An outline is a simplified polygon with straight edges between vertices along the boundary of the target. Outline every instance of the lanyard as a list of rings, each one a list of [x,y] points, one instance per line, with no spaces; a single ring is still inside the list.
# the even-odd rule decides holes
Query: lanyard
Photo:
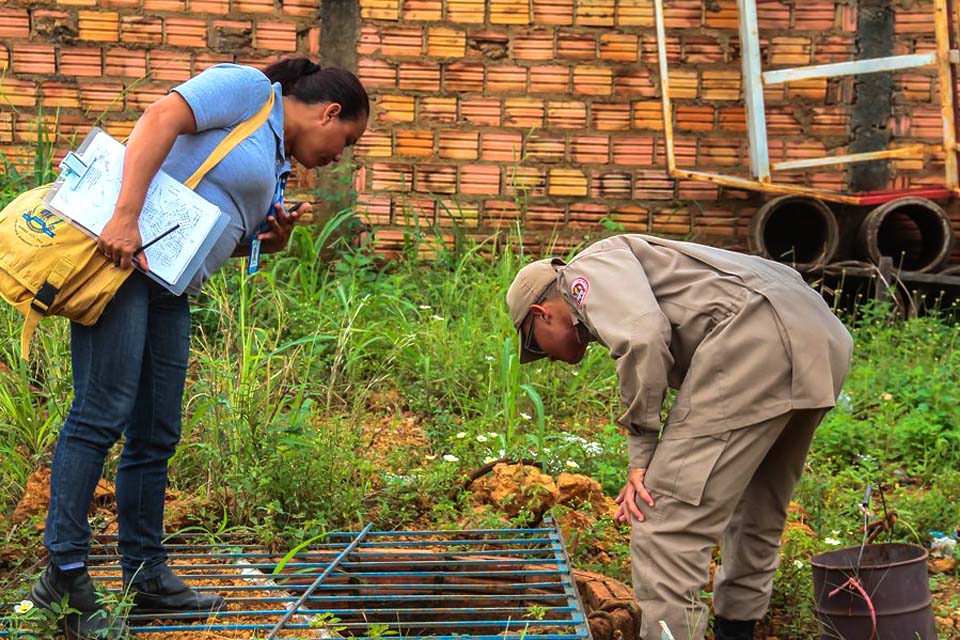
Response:
[[[269,230],[269,224],[265,219],[252,235],[250,242],[250,248],[247,269],[247,274],[252,275],[258,272],[259,266],[261,247],[261,242],[259,235]],[[267,216],[276,215],[275,208],[276,203],[283,206],[286,182],[289,174],[290,173],[286,172],[281,174],[278,178],[274,194]]]

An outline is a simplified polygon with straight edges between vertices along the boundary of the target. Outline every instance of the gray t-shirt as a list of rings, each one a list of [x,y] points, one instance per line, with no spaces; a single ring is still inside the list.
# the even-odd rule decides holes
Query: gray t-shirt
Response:
[[[178,137],[162,169],[178,181],[185,181],[202,164],[220,141],[235,127],[255,114],[263,105],[272,89],[275,94],[275,105],[266,123],[240,143],[203,178],[196,188],[197,193],[220,208],[231,220],[187,288],[187,293],[197,294],[202,286],[242,244],[248,243],[270,211],[279,177],[290,170],[290,164],[283,151],[283,109],[280,83],[272,84],[261,71],[252,67],[230,64],[219,64],[208,69],[173,89],[184,98],[193,111],[198,133]]]

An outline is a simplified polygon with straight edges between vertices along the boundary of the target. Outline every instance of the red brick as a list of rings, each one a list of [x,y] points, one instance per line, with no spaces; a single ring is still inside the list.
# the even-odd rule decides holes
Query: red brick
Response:
[[[380,162],[374,162],[371,168],[369,180],[371,188],[376,191],[409,191],[413,184],[413,168],[411,164]]]
[[[709,105],[678,105],[675,112],[676,116],[676,125],[677,129],[689,131],[701,131],[699,132],[712,131],[714,128],[714,107]]]
[[[30,17],[27,9],[5,9],[0,9],[0,37],[5,38],[30,38]]]
[[[566,129],[584,129],[586,126],[586,103],[577,101],[548,101],[546,113],[547,127],[551,128]]]
[[[31,17],[31,26],[32,36],[43,41],[72,42],[78,34],[78,24],[76,16],[64,11],[38,9],[33,10]]]
[[[707,69],[702,72],[701,87],[701,97],[705,100],[713,101],[726,100],[740,100],[740,91],[741,71],[733,69]]]
[[[568,94],[571,86],[570,71],[568,67],[556,65],[530,66],[530,85],[529,89],[531,93],[535,93]]]
[[[229,0],[189,0],[190,13],[210,14],[218,16],[225,16],[229,11]]]
[[[739,23],[737,7],[735,0],[720,0],[715,2],[705,5],[703,25],[708,28],[719,29],[728,29],[737,30],[739,27]]]
[[[162,44],[163,38],[163,22],[162,18],[143,16],[124,16],[121,20],[121,41],[127,44],[147,44],[158,45]]]
[[[464,56],[466,51],[466,39],[465,32],[461,30],[441,27],[431,27],[428,29],[427,44],[427,55],[442,58],[460,58]]]
[[[628,166],[650,166],[652,162],[653,150],[653,139],[649,137],[629,136],[615,136],[613,139],[612,149],[613,163]]]
[[[44,81],[40,87],[40,92],[43,97],[43,101],[44,107],[49,108],[76,109],[80,108],[80,95],[78,85],[74,82]]]
[[[494,165],[470,164],[461,166],[459,182],[461,193],[465,195],[476,195],[487,196],[500,193],[500,168]]]
[[[256,25],[255,36],[256,48],[290,53],[296,52],[298,48],[296,23],[291,22],[258,21]]]
[[[462,23],[483,24],[485,20],[485,10],[486,4],[485,0],[445,0],[446,14],[447,20],[453,22]]]
[[[496,29],[484,28],[482,29],[471,29],[467,32],[466,53],[466,59],[480,59],[486,61],[503,61],[508,59],[510,36],[509,32],[503,29]]]
[[[372,131],[368,129],[354,147],[354,152],[357,157],[368,158],[388,158],[393,156],[393,147],[392,138],[389,133],[381,131]]]
[[[758,25],[761,32],[770,29],[788,29],[791,18],[790,6],[795,6],[779,2],[764,2],[756,4]]]
[[[744,140],[740,139],[730,139],[706,137],[700,140],[698,159],[698,166],[738,166],[745,156]]]
[[[489,10],[489,21],[493,24],[508,24],[525,25],[530,23],[530,0],[488,0]]]
[[[455,197],[452,199],[440,199],[437,203],[437,216],[438,224],[445,226],[475,228],[479,226],[480,207],[478,203],[465,202]]]
[[[399,19],[400,5],[399,0],[360,0],[360,15],[362,19],[388,20],[395,21]]]
[[[599,55],[600,59],[622,62],[637,62],[639,53],[639,37],[635,34],[604,33],[600,35],[599,42]]]
[[[812,106],[813,116],[809,130],[811,135],[818,137],[823,136],[833,136],[846,138],[848,134],[849,116],[843,107],[831,106]],[[914,117],[916,118],[917,110],[914,109]]]
[[[634,102],[632,109],[632,126],[637,129],[644,129],[663,130],[663,125],[662,102],[654,100],[642,100]]]
[[[739,62],[739,59],[731,60],[728,55],[727,47],[716,38],[708,35],[698,34],[685,34],[682,41],[682,50],[678,62],[698,64],[706,63]]]
[[[391,223],[392,198],[388,195],[382,196],[377,196],[369,194],[364,194],[357,200],[357,212],[366,223],[373,225],[386,225]],[[358,188],[358,192],[364,189]]]
[[[411,197],[411,195],[403,195],[398,198],[394,205],[394,223],[406,226],[412,225],[422,227],[430,226],[435,222],[436,202],[433,197]]]
[[[488,200],[484,202],[483,219],[488,226],[495,227],[513,226],[521,219],[521,212],[515,200]]]
[[[855,43],[853,35],[830,35],[814,40],[814,47],[812,61],[815,64],[823,64],[835,62],[841,62],[853,59],[855,56]]]
[[[657,234],[665,234],[686,235],[692,231],[691,220],[689,209],[672,207],[673,208],[654,209],[651,222],[651,232]]]
[[[552,196],[586,196],[588,191],[588,184],[586,176],[580,169],[572,168],[552,168],[548,170],[548,194]]]
[[[698,0],[674,0],[664,6],[664,21],[665,27],[669,29],[673,28],[684,29],[697,28],[701,26],[701,17],[704,4]]]
[[[640,52],[639,57],[641,62],[654,66],[659,65],[659,55],[657,42],[655,36],[647,34],[641,35],[640,42]],[[665,51],[668,65],[671,69],[676,65],[683,61],[683,49],[680,37],[668,35],[665,40]]]
[[[501,115],[502,107],[501,102],[498,98],[478,97],[464,97],[461,101],[460,110],[461,116],[465,122],[479,126],[499,126],[501,123]]]
[[[536,167],[513,165],[505,169],[504,180],[504,191],[506,195],[525,197],[540,197],[546,194],[546,177],[543,169]]]
[[[555,25],[559,26],[572,25],[574,12],[573,5],[573,0],[532,0],[532,8],[534,19],[534,23],[540,25]]]
[[[381,51],[385,56],[406,57],[412,57],[419,58],[423,52],[423,27],[395,26],[389,26],[382,29]]]
[[[639,97],[652,98],[658,97],[658,91],[649,70],[632,65],[628,67],[615,69],[613,80],[613,95],[620,97],[628,97],[635,98]],[[676,74],[676,70],[670,70],[671,82]],[[671,95],[673,96],[673,87],[671,83]]]
[[[476,131],[462,131],[446,130],[439,133],[438,156],[445,159],[464,160],[474,160],[478,159],[479,135]]]
[[[524,151],[523,156],[525,161],[545,163],[550,163],[561,162],[565,159],[566,145],[564,137],[559,135],[540,132],[536,132],[528,136],[524,144]]]
[[[542,100],[527,98],[506,98],[504,102],[504,115],[503,126],[521,127],[526,129],[533,128],[542,127],[544,122],[544,105]]]
[[[417,191],[433,193],[443,193],[447,194],[456,192],[457,168],[448,164],[438,164],[434,165],[426,164],[421,164],[416,166],[416,175],[415,188]]]
[[[794,28],[798,30],[807,30],[821,32],[832,30],[837,22],[836,15],[836,6],[833,0],[809,0],[805,2],[794,5]],[[902,10],[898,8],[895,14],[898,20],[902,14]]]
[[[357,54],[360,56],[369,56],[380,52],[382,41],[379,27],[375,24],[367,23],[362,25],[358,39],[357,48]]]
[[[10,63],[10,54],[9,50],[6,45],[0,43],[0,72],[5,72],[9,69]]]
[[[457,101],[455,97],[439,97],[425,96],[417,99],[419,107],[418,110],[418,118],[426,122],[449,123],[447,124],[456,122],[457,116]]]
[[[51,45],[41,44],[13,44],[11,48],[12,68],[15,73],[37,75],[55,74],[56,70],[55,48]]]
[[[78,24],[79,40],[114,42],[118,41],[119,15],[115,12],[78,11]]]
[[[633,233],[639,232],[644,233],[649,231],[649,222],[650,214],[649,210],[645,207],[633,204],[621,204],[611,206],[610,217],[614,223],[624,226],[625,231]]]
[[[634,172],[634,199],[641,200],[672,200],[674,197],[674,182],[665,171],[661,169],[655,170],[638,170]]]
[[[602,229],[602,220],[608,217],[609,212],[605,204],[585,202],[577,202],[571,204],[569,208],[568,225],[571,229],[588,231]]]
[[[105,63],[104,67],[106,76],[116,76],[134,78],[143,78],[146,74],[146,55],[144,51],[140,50],[133,50],[118,48],[112,48],[105,51]]]
[[[492,65],[487,67],[487,90],[492,93],[503,94],[501,93],[520,94],[527,92],[527,68],[525,67],[510,65]]]
[[[526,215],[524,223],[524,228],[537,229],[555,229],[565,224],[566,220],[566,207],[562,205],[545,203],[530,203],[526,209]]]
[[[396,132],[396,154],[400,156],[408,156],[429,157],[433,155],[433,132],[421,130],[405,130]]]
[[[312,19],[316,17],[318,10],[317,0],[281,0],[282,13],[284,16],[305,18]]]
[[[0,76],[0,94],[2,94],[4,103],[8,106],[17,107],[32,107],[36,105],[37,86],[33,81],[20,80],[11,76],[4,77]]]
[[[575,15],[575,19],[577,26],[584,27],[612,27],[614,23],[615,0],[578,0]]]
[[[228,62],[232,61],[232,57],[228,54],[202,53],[196,53],[194,60],[194,74],[197,74],[206,69],[217,64]]]
[[[631,129],[631,112],[629,103],[604,103],[594,102],[591,106],[591,128],[600,131],[625,131]]]
[[[432,21],[439,21],[442,17],[443,0],[402,0],[401,15],[403,20]]]
[[[628,172],[606,171],[601,173],[593,175],[591,183],[591,197],[607,199],[630,199],[632,192],[632,175]]]
[[[803,98],[822,103],[825,98],[827,81],[821,77],[812,79],[796,81],[784,84],[786,99],[797,98]]]
[[[543,61],[552,60],[554,56],[554,36],[553,31],[540,29],[517,33],[513,40],[513,58],[517,60],[524,60]]]
[[[517,162],[521,161],[522,141],[521,133],[492,132],[482,132],[480,144],[480,159],[485,161],[508,162]]]
[[[570,139],[570,151],[572,161],[579,164],[607,164],[610,160],[609,152],[610,148],[610,141],[608,136],[577,136]]]
[[[187,52],[181,52],[154,50],[149,53],[149,66],[151,79],[178,82],[183,82],[191,77],[191,54]]]
[[[812,49],[810,38],[804,37],[782,36],[775,36],[770,39],[768,59],[770,65],[801,66],[810,64]]]
[[[573,80],[574,90],[576,93],[599,96],[607,96],[611,95],[612,89],[612,70],[608,67],[581,65],[577,65],[573,70]]]
[[[655,24],[653,0],[618,0],[616,11],[616,22],[617,26],[631,26],[648,27],[652,28]]]
[[[367,58],[361,58],[358,62],[358,77],[367,89],[395,89],[397,86],[397,72],[396,67],[387,62],[379,60]]]
[[[164,21],[166,44],[173,46],[203,48],[207,47],[207,33],[206,22],[202,20],[178,18],[168,18]]]
[[[376,120],[378,122],[414,122],[414,109],[415,99],[411,96],[387,94],[374,97]]]
[[[99,113],[109,111],[120,111],[124,110],[123,87],[120,83],[97,83],[80,85],[80,104],[83,109]]]
[[[451,92],[480,93],[483,89],[483,81],[484,69],[482,64],[472,63],[457,62],[444,65],[444,91]]]
[[[586,33],[561,31],[558,35],[556,44],[557,58],[563,60],[573,60],[588,61],[596,59],[597,40],[595,35]]]
[[[233,11],[237,13],[270,14],[275,12],[273,0],[233,0]]]
[[[86,77],[99,77],[103,75],[102,50],[97,47],[72,47],[61,44],[59,60],[59,73],[67,76]]]

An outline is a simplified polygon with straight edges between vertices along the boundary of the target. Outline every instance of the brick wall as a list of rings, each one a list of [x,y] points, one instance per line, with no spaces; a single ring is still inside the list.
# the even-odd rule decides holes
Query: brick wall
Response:
[[[530,242],[560,236],[563,245],[612,223],[631,231],[682,234],[743,245],[749,218],[764,198],[755,194],[692,181],[676,181],[665,175],[652,0],[360,0],[360,25],[344,25],[347,36],[356,31],[357,69],[375,104],[369,128],[356,151],[355,185],[369,221],[386,227],[378,233],[383,247],[395,246],[403,235],[391,226],[414,223],[483,236],[521,224]],[[261,65],[283,54],[321,52],[318,0],[10,0],[0,10],[0,64],[3,68],[0,150],[15,165],[30,165],[35,148],[38,113],[42,104],[44,127],[64,144],[99,121],[117,136],[127,133],[141,110],[176,83],[219,61]],[[748,161],[740,83],[736,4],[733,0],[668,0],[666,18],[678,164],[723,173],[745,173]],[[853,78],[807,81],[769,87],[766,94],[771,161],[844,153],[849,142]],[[857,18],[854,0],[807,0],[792,3],[766,2],[758,6],[765,68],[844,61],[855,55]],[[940,125],[936,78],[932,70],[897,74],[890,126],[895,143],[940,140]],[[933,51],[932,0],[919,0],[896,7],[893,54]],[[890,186],[900,188],[941,182],[942,159],[892,161]],[[846,173],[833,168],[776,175],[779,180],[832,189],[844,189]],[[302,187],[315,185],[315,175],[299,177]]]

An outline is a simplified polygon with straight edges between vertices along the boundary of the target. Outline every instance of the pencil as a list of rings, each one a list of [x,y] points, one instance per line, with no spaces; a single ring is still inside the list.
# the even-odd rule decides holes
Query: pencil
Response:
[[[178,223],[169,229],[163,232],[143,245],[133,253],[135,255],[142,252],[160,240],[177,230],[181,225]]]

